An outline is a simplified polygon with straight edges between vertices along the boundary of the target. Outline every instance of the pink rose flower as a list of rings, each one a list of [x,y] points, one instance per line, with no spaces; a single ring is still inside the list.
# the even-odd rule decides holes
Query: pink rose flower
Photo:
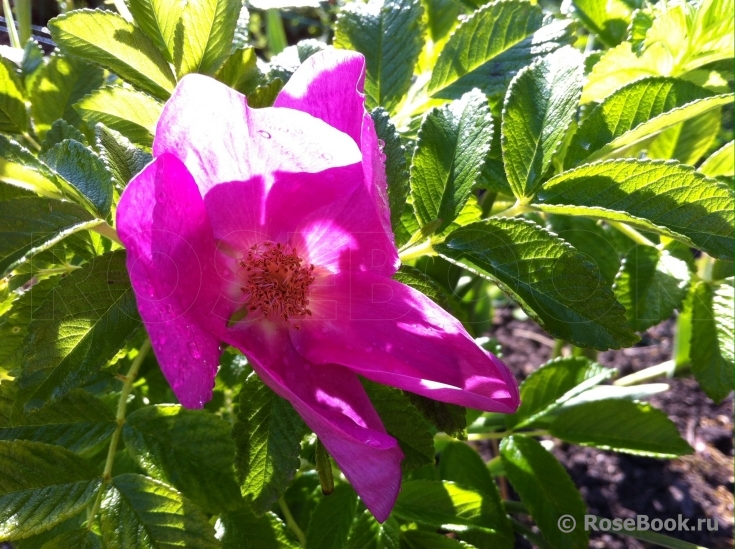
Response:
[[[126,187],[117,210],[117,230],[128,251],[127,262],[138,305],[163,372],[183,406],[200,409],[211,397],[223,342],[241,350],[264,383],[293,406],[317,435],[378,521],[387,519],[400,489],[402,453],[395,439],[387,434],[357,375],[437,400],[488,411],[513,413],[520,402],[516,383],[504,363],[478,346],[457,320],[418,291],[391,279],[400,264],[389,222],[384,165],[373,123],[364,106],[364,59],[359,53],[331,50],[310,57],[285,86],[272,108],[250,109],[244,96],[210,78],[194,74],[184,77],[163,110],[153,147],[154,160]]]

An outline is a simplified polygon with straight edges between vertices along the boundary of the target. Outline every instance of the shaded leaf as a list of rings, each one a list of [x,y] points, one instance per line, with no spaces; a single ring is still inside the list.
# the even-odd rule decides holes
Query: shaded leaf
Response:
[[[410,171],[410,182],[416,216],[421,226],[440,221],[435,232],[440,232],[451,224],[463,209],[479,176],[492,141],[492,120],[486,98],[476,90],[464,95],[460,100],[430,111],[421,125]]]
[[[613,292],[605,283],[596,267],[585,259],[571,246],[551,233],[529,221],[503,217],[489,219],[460,228],[449,235],[444,242],[434,246],[435,250],[447,259],[496,282],[518,302],[548,333],[582,347],[589,347],[602,350],[630,345],[637,340],[625,321],[623,308],[615,299]]]
[[[4,58],[0,57],[0,131],[11,133],[20,133],[28,131],[28,118],[26,110],[24,89],[17,70],[10,61]]]
[[[419,55],[423,46],[422,25],[423,10],[419,0],[371,0],[367,3],[349,3],[341,11],[335,27],[335,47],[356,50],[365,56],[366,69],[365,94],[368,108],[383,107],[389,112],[394,110],[408,90]]]
[[[246,511],[239,511],[224,514],[220,519],[224,532],[222,539],[222,549],[296,549],[301,546],[289,538],[286,526],[276,514],[269,512],[259,518]]]
[[[37,408],[46,402],[58,400],[85,381],[125,346],[141,327],[134,296],[125,265],[125,252],[117,251],[97,257],[59,282],[42,306],[35,312],[24,343],[25,362],[23,372],[18,381],[27,408]]]
[[[240,393],[240,408],[232,433],[236,447],[235,464],[240,476],[242,494],[250,503],[256,514],[263,515],[283,493],[289,485],[299,465],[300,441],[306,429],[301,419],[289,402],[283,399],[262,383],[255,373],[251,373],[244,383]]]
[[[110,172],[117,187],[122,188],[153,159],[151,154],[137,147],[121,134],[104,126],[102,123],[98,123],[95,129],[97,147],[100,152],[100,156]]]
[[[305,549],[344,549],[357,508],[357,496],[350,484],[342,484],[337,486],[332,494],[328,496],[322,496],[312,514],[306,534],[306,540]]]
[[[377,107],[371,113],[377,135],[382,142],[382,152],[385,156],[385,168],[388,191],[388,200],[391,216],[391,224],[395,232],[406,204],[406,200],[410,189],[409,184],[409,176],[406,163],[405,149],[401,143],[399,135],[386,110],[381,107]]]
[[[18,540],[46,530],[81,512],[94,496],[102,481],[95,468],[77,455],[62,447],[30,441],[0,441],[0,492],[0,541]]]
[[[585,549],[588,545],[588,533],[584,528],[578,527],[569,532],[565,532],[559,527],[561,516],[571,516],[579,526],[583,524],[586,508],[581,496],[565,469],[538,441],[524,436],[514,435],[503,440],[500,449],[502,460],[508,479],[535,521],[544,537],[554,548]]]
[[[214,530],[204,513],[171,487],[161,482],[136,474],[124,474],[113,478],[103,497],[100,515],[100,528],[105,548],[114,549],[173,549],[177,547],[195,547],[199,549],[215,549],[220,546],[214,536]]]
[[[42,545],[40,549],[103,549],[100,538],[97,535],[85,528],[81,528],[66,532],[56,537],[50,541]]]
[[[230,435],[231,427],[229,423],[215,415],[205,411],[185,409],[175,405],[157,405],[140,408],[128,416],[123,431],[125,446],[138,465],[152,477],[171,484],[204,509],[214,513],[235,509],[241,504],[239,490],[235,481],[234,462],[235,449]]]
[[[112,182],[111,175],[104,163],[95,153],[80,143],[71,139],[67,139],[57,144],[41,155],[43,161],[58,174],[85,198],[86,198],[102,219],[109,214],[112,204]]]
[[[263,82],[263,75],[257,65],[257,58],[254,48],[251,46],[241,49],[235,50],[225,62],[216,75],[217,80],[246,95],[252,92],[259,85]]]
[[[403,452],[404,456],[401,466],[404,472],[434,463],[434,444],[433,437],[423,417],[407,398],[402,391],[365,380],[361,381],[387,432],[397,440]]]
[[[56,54],[51,57],[49,62],[39,70],[29,97],[31,104],[31,113],[33,117],[36,132],[42,140],[57,119],[62,119],[74,126],[78,126],[83,122],[72,106],[85,95],[102,85],[104,81],[104,71],[98,67],[78,59],[71,58]]]
[[[346,549],[399,549],[400,543],[399,539],[400,527],[398,523],[394,518],[390,517],[382,524],[377,521],[369,511],[366,510],[359,514],[352,524],[347,542]]]
[[[457,438],[465,438],[467,425],[466,416],[466,409],[461,406],[436,401],[415,393],[405,392],[409,400],[422,414],[425,418],[435,426],[437,430]]]
[[[41,144],[41,154],[47,151],[57,144],[65,140],[70,139],[74,140],[86,145],[86,137],[76,128],[63,119],[59,119],[54,121]]]
[[[735,327],[733,304],[735,297],[732,279],[731,278],[716,287],[704,281],[698,283],[693,291],[690,354],[693,372],[702,389],[716,402],[722,401],[733,389],[733,368],[734,364],[733,349],[735,345],[734,333]]]
[[[636,245],[625,257],[621,270],[616,280],[614,291],[619,301],[626,309],[626,317],[633,330],[643,331],[670,317],[675,309],[680,309],[688,291],[690,275],[686,262],[673,256],[666,251],[661,251],[651,246]]]

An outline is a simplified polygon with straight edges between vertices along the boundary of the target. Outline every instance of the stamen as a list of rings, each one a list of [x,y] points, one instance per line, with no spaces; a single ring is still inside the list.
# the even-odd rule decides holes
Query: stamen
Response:
[[[259,245],[251,246],[246,258],[239,261],[246,277],[244,284],[240,289],[243,294],[248,296],[247,306],[250,311],[260,309],[264,316],[272,320],[280,319],[285,321],[312,315],[311,310],[306,307],[309,303],[308,296],[308,289],[315,279],[313,275],[314,265],[303,265],[303,261],[290,246],[267,241]]]

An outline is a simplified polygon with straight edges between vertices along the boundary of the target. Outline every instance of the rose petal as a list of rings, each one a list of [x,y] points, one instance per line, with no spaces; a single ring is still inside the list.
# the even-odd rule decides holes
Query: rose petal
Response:
[[[335,167],[351,165],[361,161],[361,155],[353,139],[316,118],[305,113],[288,109],[249,109],[245,96],[211,78],[191,73],[181,80],[164,108],[158,123],[153,148],[154,157],[169,151],[183,161],[195,179],[203,195],[216,184],[231,181],[247,181],[260,176],[269,188],[275,172],[302,173],[317,173]]]
[[[281,397],[289,400],[308,426],[315,432],[370,511],[381,522],[387,519],[398,495],[401,478],[400,464],[403,455],[395,439],[388,435],[356,375],[344,368],[333,365],[311,365],[293,348],[286,330],[267,323],[246,327],[238,326],[230,330],[227,338],[229,343],[243,351],[262,380]]]
[[[218,333],[223,331],[224,323],[213,310],[219,294],[214,265],[214,240],[204,204],[194,181],[184,165],[172,155],[163,154],[133,179],[122,194],[116,213],[118,233],[127,250],[127,265],[138,306],[163,373],[182,404],[191,408],[201,408],[211,397],[220,354]]]
[[[457,320],[421,293],[391,279],[366,272],[336,274],[327,284],[315,284],[310,291],[310,307],[314,316],[299,323],[301,329],[289,331],[295,346],[308,361],[320,364],[340,364],[374,381],[420,394],[430,398],[482,410],[507,413],[514,412],[520,402],[516,383],[508,369],[501,361],[478,346]]]

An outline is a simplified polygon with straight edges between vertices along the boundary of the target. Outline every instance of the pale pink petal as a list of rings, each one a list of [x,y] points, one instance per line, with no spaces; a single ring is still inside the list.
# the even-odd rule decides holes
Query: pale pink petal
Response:
[[[219,293],[214,266],[214,239],[205,208],[196,184],[182,163],[171,155],[163,154],[133,179],[123,193],[116,212],[118,233],[127,250],[127,265],[138,306],[163,373],[182,404],[191,408],[200,408],[210,399],[220,356],[219,337],[225,325],[213,310]]]
[[[401,478],[400,464],[403,454],[395,439],[388,435],[356,375],[345,368],[329,364],[311,365],[294,349],[284,328],[267,323],[246,327],[239,325],[229,331],[227,338],[229,343],[243,351],[259,376],[273,391],[290,402],[308,425],[317,435],[374,516],[381,522],[387,519],[398,495]]]
[[[319,364],[340,364],[374,381],[420,394],[433,399],[487,411],[511,413],[520,405],[517,385],[510,372],[501,361],[478,346],[458,321],[421,293],[391,279],[365,272],[341,273],[322,283],[313,285],[310,292],[312,318],[301,321],[299,330],[291,329],[290,334],[296,348],[308,361]]]
[[[268,189],[272,183],[272,175],[277,172],[296,173],[317,173],[331,168],[350,165],[361,162],[360,152],[353,139],[320,120],[305,113],[289,109],[250,109],[243,95],[209,77],[193,74],[183,78],[166,104],[158,123],[153,148],[154,157],[169,152],[181,159],[194,177],[203,195],[216,184],[229,181],[247,181],[261,176]]]

